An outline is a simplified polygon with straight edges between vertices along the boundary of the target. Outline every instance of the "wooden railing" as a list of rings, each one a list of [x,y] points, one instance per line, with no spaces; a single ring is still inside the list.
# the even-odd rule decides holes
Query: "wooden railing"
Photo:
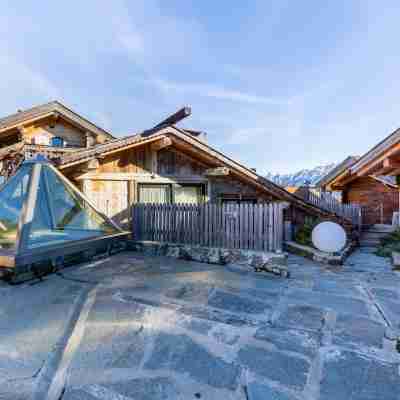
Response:
[[[360,205],[356,204],[345,204],[341,202],[329,192],[311,190],[308,191],[305,199],[310,203],[334,214],[342,218],[346,219],[354,225],[361,226],[362,224],[362,214]]]
[[[137,204],[133,206],[132,214],[133,224],[133,235],[136,240],[143,240],[189,244],[197,244],[202,246],[239,249],[248,249],[264,251],[281,251],[282,247],[284,231],[283,210],[287,207],[287,203],[278,202],[266,204],[227,204],[223,205],[209,203],[198,205],[168,204]]]

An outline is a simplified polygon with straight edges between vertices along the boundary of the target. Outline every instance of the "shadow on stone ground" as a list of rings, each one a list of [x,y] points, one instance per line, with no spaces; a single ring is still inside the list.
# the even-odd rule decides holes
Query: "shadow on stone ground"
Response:
[[[387,260],[357,250],[342,268],[330,269],[299,257],[289,256],[290,279],[264,275],[241,275],[222,267],[159,257],[147,257],[134,253],[123,253],[109,259],[64,270],[62,276],[53,275],[36,285],[25,284],[17,287],[0,286],[0,399],[60,398],[64,400],[191,399],[316,399],[389,400],[400,399],[399,355],[396,351],[396,332],[400,324],[400,276],[392,271]]]

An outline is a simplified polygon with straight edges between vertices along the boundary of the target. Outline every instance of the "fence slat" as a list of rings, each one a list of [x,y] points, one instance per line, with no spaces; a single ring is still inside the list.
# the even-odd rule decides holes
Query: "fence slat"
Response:
[[[189,204],[152,204],[135,204],[131,210],[133,237],[137,240],[143,240],[189,244],[197,244],[205,246],[249,249],[265,251],[276,251],[282,249],[283,231],[283,207],[282,203],[256,204],[245,203],[239,204],[215,204],[209,203],[197,205]],[[353,219],[359,220],[359,208],[349,207],[347,212],[351,213]]]

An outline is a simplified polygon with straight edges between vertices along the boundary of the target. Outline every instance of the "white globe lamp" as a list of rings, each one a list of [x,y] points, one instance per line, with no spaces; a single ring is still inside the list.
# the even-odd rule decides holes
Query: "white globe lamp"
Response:
[[[314,227],[312,234],[312,243],[318,250],[329,253],[333,253],[341,251],[344,247],[346,243],[346,233],[342,226],[333,222],[327,221],[321,223]]]

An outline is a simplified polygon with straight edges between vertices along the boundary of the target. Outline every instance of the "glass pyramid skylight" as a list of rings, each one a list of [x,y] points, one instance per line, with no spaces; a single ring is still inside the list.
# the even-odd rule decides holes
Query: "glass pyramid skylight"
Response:
[[[49,162],[37,160],[25,162],[18,171],[0,190],[0,267],[19,269],[22,272],[27,272],[33,265],[44,261],[61,262],[65,256],[79,252],[95,252],[106,246],[112,245],[115,240],[129,234],[121,230],[115,223],[95,209],[87,199],[55,168]]]

